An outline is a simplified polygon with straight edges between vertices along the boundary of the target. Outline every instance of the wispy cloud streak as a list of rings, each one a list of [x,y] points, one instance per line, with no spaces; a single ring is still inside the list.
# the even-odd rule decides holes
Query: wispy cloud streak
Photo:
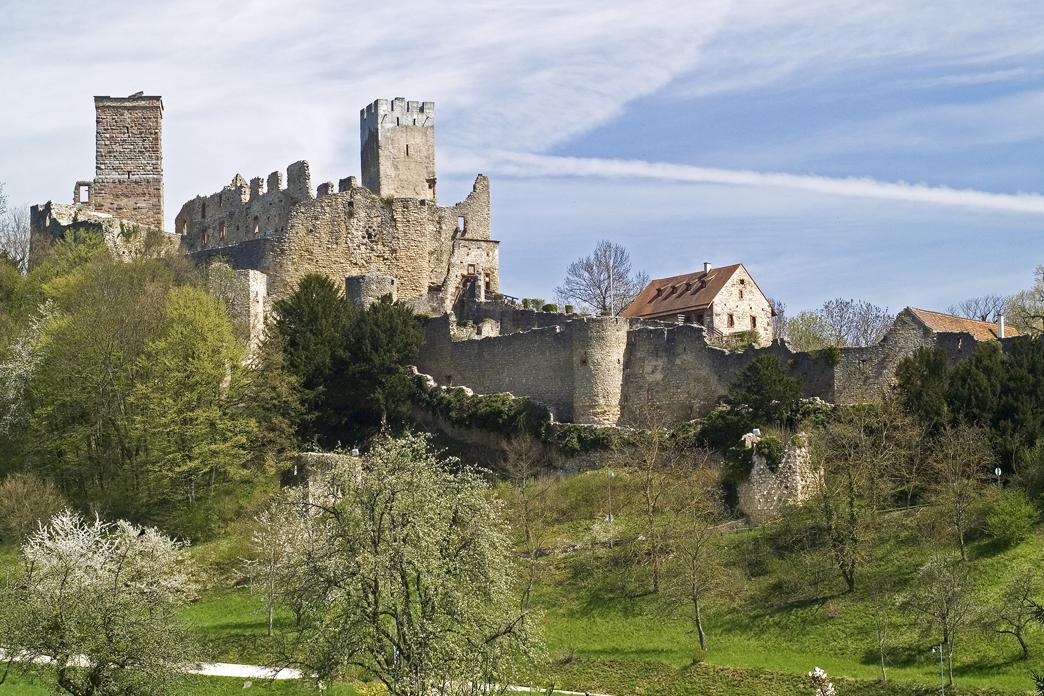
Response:
[[[478,158],[462,157],[453,166],[480,165],[486,170],[497,174],[524,177],[576,177],[625,178],[711,184],[790,189],[828,195],[961,207],[998,211],[1044,215],[1044,196],[1034,193],[1006,194],[905,182],[886,182],[864,177],[835,178],[811,175],[704,167],[672,163],[622,159],[568,157],[499,151]]]

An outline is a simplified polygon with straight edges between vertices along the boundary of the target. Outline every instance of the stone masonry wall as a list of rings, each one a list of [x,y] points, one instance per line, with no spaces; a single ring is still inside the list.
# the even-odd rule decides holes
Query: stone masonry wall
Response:
[[[435,103],[429,102],[407,101],[401,97],[392,100],[378,99],[360,111],[361,172],[363,186],[383,197],[435,200],[436,179],[435,166]]]
[[[830,352],[795,353],[782,343],[734,352],[708,345],[703,327],[687,324],[590,318],[515,309],[502,303],[469,301],[460,305],[461,323],[452,315],[430,323],[417,366],[442,384],[465,385],[480,393],[508,392],[537,400],[552,408],[557,419],[584,423],[643,426],[678,424],[704,415],[719,402],[738,372],[758,356],[771,355],[803,385],[804,395],[836,403],[856,403],[879,400],[892,383],[897,362],[921,346],[938,346],[954,361],[968,355],[976,342],[967,334],[933,334],[903,312],[879,344],[868,348],[841,348],[838,362]]]
[[[769,346],[772,341],[772,310],[768,300],[742,265],[717,294],[710,310],[710,326],[725,334],[738,333],[748,331],[757,331],[760,337],[760,346]],[[729,314],[733,317],[733,326],[729,327]]]
[[[186,251],[198,262],[221,256],[236,268],[252,268],[268,275],[270,296],[275,300],[292,292],[301,278],[308,273],[324,273],[340,286],[348,275],[385,274],[395,279],[399,298],[412,303],[417,309],[437,313],[446,311],[459,294],[465,276],[472,270],[479,278],[487,278],[492,292],[499,289],[498,242],[489,239],[489,180],[480,175],[467,199],[451,207],[437,206],[433,201],[403,198],[385,199],[360,186],[353,177],[341,181],[338,192],[325,183],[313,194],[307,162],[298,162],[288,168],[286,189],[278,172],[269,175],[267,189],[259,176],[248,183],[239,175],[219,193],[199,197],[185,204],[177,216],[176,227]]]
[[[127,98],[95,97],[96,119],[96,175],[90,186],[89,203],[94,210],[122,219],[158,229],[163,228],[162,145],[162,103],[159,97],[135,95]]]

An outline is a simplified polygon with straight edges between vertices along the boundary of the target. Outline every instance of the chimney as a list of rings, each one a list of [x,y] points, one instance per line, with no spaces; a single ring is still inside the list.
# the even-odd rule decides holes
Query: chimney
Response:
[[[704,267],[704,273],[708,273],[712,268],[712,266],[711,262],[707,261],[705,261],[703,265]]]
[[[1005,338],[1005,318],[1002,313],[999,317],[999,338]]]

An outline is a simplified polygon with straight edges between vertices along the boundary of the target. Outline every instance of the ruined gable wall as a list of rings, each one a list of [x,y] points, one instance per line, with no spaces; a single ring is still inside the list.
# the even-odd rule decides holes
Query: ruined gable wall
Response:
[[[767,346],[772,342],[771,323],[771,307],[768,300],[758,288],[745,268],[741,266],[732,276],[715,297],[712,307],[712,326],[725,334],[754,330],[759,332],[761,346]],[[733,328],[728,327],[728,313],[732,313],[735,324]],[[751,316],[755,319],[756,326],[751,325]]]
[[[880,400],[894,382],[894,374],[899,361],[910,355],[919,348],[935,345],[939,337],[929,330],[908,312],[901,312],[891,327],[877,345],[861,348],[845,348],[840,351],[840,361],[835,370],[834,399],[835,403],[848,404]],[[973,349],[975,340],[970,341]]]

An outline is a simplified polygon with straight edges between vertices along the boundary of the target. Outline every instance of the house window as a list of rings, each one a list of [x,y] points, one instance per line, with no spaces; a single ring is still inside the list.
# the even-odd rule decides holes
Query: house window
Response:
[[[735,326],[735,322],[734,315],[730,313],[728,314],[727,315],[727,328],[734,328]]]
[[[467,274],[470,275],[475,275],[476,273],[476,265],[474,264],[468,264],[467,267]]]
[[[757,328],[757,317],[752,315],[750,318],[750,326],[752,330],[756,330]]]
[[[742,300],[744,299],[744,291],[745,290],[741,289],[739,291],[739,299]]]
[[[696,323],[703,325],[704,323],[704,316],[702,313],[696,315]]]

